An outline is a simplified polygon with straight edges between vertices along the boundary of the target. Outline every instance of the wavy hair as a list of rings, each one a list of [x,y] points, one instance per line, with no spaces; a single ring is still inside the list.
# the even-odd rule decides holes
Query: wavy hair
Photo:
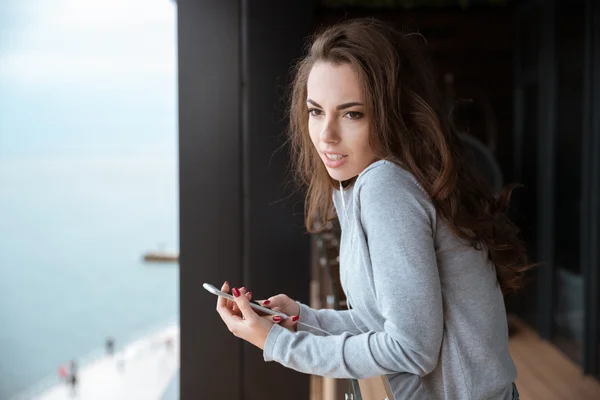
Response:
[[[449,225],[454,234],[463,242],[479,250],[485,249],[495,268],[498,280],[504,294],[522,287],[524,272],[533,266],[528,263],[526,247],[518,235],[519,229],[508,219],[507,210],[514,184],[495,195],[473,168],[462,161],[460,143],[448,113],[444,111],[436,81],[419,34],[401,32],[376,19],[355,19],[334,25],[315,35],[309,47],[308,54],[295,65],[289,109],[289,138],[292,155],[293,171],[301,184],[307,188],[305,222],[308,232],[316,232],[336,216],[332,204],[332,192],[338,183],[330,177],[311,141],[308,130],[307,87],[308,76],[315,63],[349,64],[357,74],[365,100],[365,107],[371,122],[370,145],[376,157],[394,162],[411,173],[426,191],[438,213]]]

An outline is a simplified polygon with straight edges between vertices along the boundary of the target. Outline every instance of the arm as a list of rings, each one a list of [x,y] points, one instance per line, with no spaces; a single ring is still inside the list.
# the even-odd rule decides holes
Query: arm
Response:
[[[383,332],[369,332],[352,336],[348,332],[335,336],[320,337],[303,332],[293,333],[279,326],[273,326],[265,342],[264,357],[266,361],[274,360],[287,367],[306,373],[339,378],[365,378],[378,375],[405,372],[422,376],[431,372],[437,364],[443,331],[443,311],[440,285],[433,239],[433,207],[425,195],[406,173],[387,168],[380,172],[379,167],[367,173],[378,172],[365,181],[360,193],[361,223],[368,239],[369,249],[368,255],[373,269],[377,306],[385,320]]]
[[[330,335],[338,335],[347,332],[354,335],[359,334],[363,331],[368,330],[356,312],[352,310],[345,310],[323,309],[317,310],[297,301],[300,307],[299,318],[299,322],[313,326],[328,332]],[[304,331],[308,332],[312,332],[318,335],[324,335],[324,333],[305,326],[299,323],[297,327],[298,332]],[[355,325],[359,323],[360,329]],[[351,318],[349,313],[353,313]]]

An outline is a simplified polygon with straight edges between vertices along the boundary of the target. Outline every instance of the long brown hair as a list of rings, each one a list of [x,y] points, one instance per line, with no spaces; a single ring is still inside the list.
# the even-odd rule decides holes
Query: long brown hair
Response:
[[[423,42],[418,34],[403,33],[375,19],[355,19],[329,27],[314,37],[306,57],[296,63],[290,101],[290,145],[294,172],[301,183],[307,187],[305,221],[308,232],[315,232],[333,218],[332,195],[336,182],[329,175],[312,143],[308,132],[307,81],[313,65],[318,62],[351,65],[356,72],[365,98],[365,106],[372,125],[370,143],[376,158],[392,161],[412,173],[428,194],[440,217],[446,221],[455,235],[464,242],[478,250],[485,249],[496,270],[498,280],[504,293],[517,289],[522,285],[524,271],[530,268],[524,243],[518,238],[518,229],[507,217],[508,204],[514,184],[495,196],[489,187],[461,157],[461,147],[457,135],[443,106],[432,69],[422,48]]]

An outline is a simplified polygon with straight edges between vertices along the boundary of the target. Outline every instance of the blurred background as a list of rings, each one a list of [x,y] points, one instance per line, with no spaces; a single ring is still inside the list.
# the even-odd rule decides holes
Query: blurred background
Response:
[[[178,251],[176,72],[176,6],[170,1],[68,0],[2,0],[0,8],[0,399],[7,399],[44,381],[58,382],[58,367],[75,359],[82,366],[103,354],[106,339],[113,336],[116,349],[177,321],[178,305],[177,264],[157,266],[143,262],[146,251]]]
[[[523,399],[600,399],[600,317],[600,3],[592,0],[313,0],[299,1],[235,0],[3,0],[0,9],[0,399],[253,399],[277,398],[323,400],[361,397],[355,382],[306,376],[263,361],[261,351],[232,337],[214,311],[214,297],[200,288],[203,282],[248,287],[258,299],[282,292],[314,307],[345,308],[337,261],[339,230],[335,222],[319,235],[306,235],[303,226],[303,194],[291,186],[285,137],[286,96],[292,62],[302,55],[306,39],[318,29],[347,18],[374,16],[401,28],[419,31],[427,39],[439,86],[448,107],[453,107],[468,154],[496,189],[513,182],[524,184],[513,196],[510,213],[521,229],[532,260],[542,264],[529,275],[525,291],[505,298],[510,326],[510,350],[518,370],[517,385]]]

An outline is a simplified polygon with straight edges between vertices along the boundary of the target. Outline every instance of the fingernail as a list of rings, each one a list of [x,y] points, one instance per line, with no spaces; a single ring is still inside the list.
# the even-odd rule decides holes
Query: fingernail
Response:
[[[282,319],[282,317],[280,316],[274,316],[273,319],[275,322],[280,322]]]
[[[299,318],[299,316],[296,316],[292,317],[292,322],[296,322]]]
[[[270,302],[269,300],[265,300],[263,303],[263,305],[267,305],[271,303]]]
[[[229,285],[228,281],[226,281],[225,280],[224,285]]]
[[[233,288],[232,291],[232,292],[234,296],[235,297],[239,297],[240,295],[240,293],[238,289],[237,288]]]
[[[248,292],[247,295],[250,296],[252,295],[252,292]]]
[[[240,291],[245,291],[246,289],[245,285],[244,287],[240,288]]]

